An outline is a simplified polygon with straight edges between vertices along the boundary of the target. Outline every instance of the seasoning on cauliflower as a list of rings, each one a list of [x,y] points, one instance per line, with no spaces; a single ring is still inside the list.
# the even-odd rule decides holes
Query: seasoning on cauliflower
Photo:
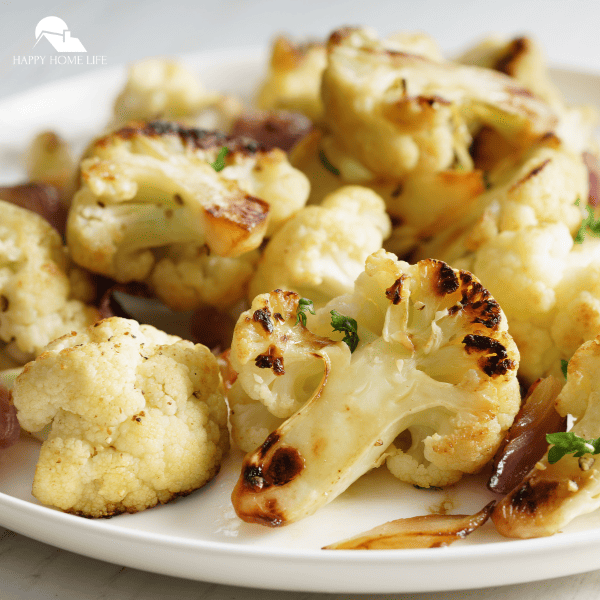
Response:
[[[36,361],[28,364],[11,391],[21,427],[34,433],[52,421],[49,439],[42,445],[33,483],[33,494],[41,502],[71,513],[89,517],[106,517],[125,512],[133,513],[190,493],[204,485],[215,476],[228,446],[227,413],[217,361],[206,347],[194,344],[132,320],[114,317],[99,322],[81,333],[73,333],[53,341]]]
[[[237,514],[244,520],[275,526],[306,517],[344,491],[356,479],[392,454],[391,471],[406,482],[442,486],[457,481],[463,473],[475,472],[491,459],[519,408],[520,397],[516,374],[519,353],[509,334],[501,308],[471,273],[454,270],[441,261],[426,260],[412,266],[381,250],[367,258],[365,271],[357,278],[353,294],[341,296],[307,317],[307,328],[297,321],[299,295],[278,290],[256,297],[250,310],[240,315],[231,348],[231,364],[238,373],[238,380],[251,398],[260,400],[276,417],[292,416],[270,434],[261,446],[246,457],[232,498]],[[358,323],[358,345],[353,354],[340,333],[332,333],[332,310]],[[395,445],[398,436],[409,443]]]
[[[37,214],[13,204],[0,200],[0,303],[0,342],[7,344],[6,351],[23,363],[37,356],[50,341],[70,331],[88,326],[98,320],[98,311],[75,298],[69,280],[70,263],[59,235],[47,221]]]
[[[576,517],[593,511],[600,507],[600,472],[597,467],[598,459],[588,454],[578,458],[572,455],[565,456],[551,465],[547,453],[520,485],[495,506],[492,518],[498,531],[505,536],[523,538],[548,536],[558,532]],[[600,437],[599,401],[600,385],[600,335],[580,346],[568,363],[567,382],[556,401],[556,408],[562,416],[572,415],[575,420],[571,433],[587,440]]]
[[[192,309],[204,302],[222,304],[235,303],[232,282],[237,279],[237,288],[243,289],[244,281],[249,278],[256,257],[242,256],[259,246],[265,234],[274,231],[281,223],[303,207],[308,195],[309,185],[304,175],[290,166],[282,150],[264,151],[251,140],[195,129],[187,129],[173,123],[153,122],[132,124],[95,142],[82,164],[82,187],[75,195],[68,222],[67,238],[74,260],[86,268],[113,278],[120,282],[147,281],[162,301],[176,309]],[[221,269],[230,274],[222,280],[217,278]]]
[[[318,206],[305,207],[284,225],[269,241],[250,284],[249,293],[250,298],[277,288],[294,291],[302,296],[312,299],[315,305],[321,306],[336,296],[352,292],[355,278],[363,271],[366,258],[372,253],[380,249],[391,228],[383,200],[370,189],[358,186],[345,186],[332,193]]]

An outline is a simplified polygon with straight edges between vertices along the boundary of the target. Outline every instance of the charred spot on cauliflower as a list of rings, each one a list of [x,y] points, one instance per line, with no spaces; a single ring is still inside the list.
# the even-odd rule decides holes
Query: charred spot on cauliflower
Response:
[[[73,333],[51,342],[36,361],[28,364],[15,383],[12,395],[21,427],[35,433],[51,422],[50,434],[42,446],[33,482],[33,494],[41,502],[71,513],[89,517],[106,517],[125,512],[136,512],[190,493],[204,485],[216,475],[228,446],[227,411],[217,361],[208,349],[131,320],[114,317],[99,322],[81,333]]]
[[[275,429],[265,445],[247,456],[232,498],[238,515],[244,520],[278,526],[307,516],[337,496],[362,474],[385,461],[393,474],[407,482],[423,486],[447,485],[458,480],[462,474],[476,472],[492,457],[521,405],[516,373],[519,356],[500,307],[471,274],[454,270],[438,260],[424,260],[412,266],[381,250],[367,258],[365,270],[356,280],[354,293],[340,296],[307,317],[306,327],[296,320],[300,296],[279,290],[256,297],[250,310],[240,317],[234,333],[230,361],[238,375],[234,386],[240,386],[251,400],[261,402],[274,417],[289,418]],[[332,332],[331,312],[345,315],[358,323],[358,344],[353,354],[339,332]],[[268,473],[283,451],[295,451],[293,464],[304,464],[288,482],[278,484]],[[281,357],[286,371],[280,375],[256,365],[256,357],[269,353]],[[251,317],[257,310],[283,316],[265,329]],[[240,405],[251,408],[251,402],[236,391]]]
[[[283,152],[277,149],[264,151],[250,138],[233,138],[220,133],[188,128],[170,122],[133,123],[94,142],[81,164],[83,185],[75,196],[68,220],[67,239],[75,261],[91,270],[111,277],[120,282],[147,281],[164,302],[176,309],[192,309],[203,303],[220,304],[235,303],[252,271],[256,256],[247,254],[259,246],[265,235],[302,207],[308,195],[308,183],[301,173],[290,167]],[[223,147],[229,150],[224,157],[224,168],[217,171],[213,166]],[[223,268],[232,274],[221,279],[215,274]]]

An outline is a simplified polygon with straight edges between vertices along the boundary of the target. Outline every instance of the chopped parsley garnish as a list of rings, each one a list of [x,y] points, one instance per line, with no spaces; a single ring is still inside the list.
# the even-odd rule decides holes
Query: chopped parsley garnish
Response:
[[[588,214],[583,220],[577,233],[574,238],[574,242],[578,244],[582,244],[585,238],[585,235],[588,230],[593,235],[600,238],[600,219],[596,220],[594,218],[594,212],[592,207],[586,204],[585,208]],[[578,206],[580,202],[578,198],[575,205]]]
[[[225,168],[225,156],[229,153],[229,149],[226,146],[222,147],[217,156],[215,161],[212,163],[210,163],[211,167],[216,171],[219,172]]]
[[[558,462],[563,456],[574,453],[574,457],[581,457],[587,454],[600,454],[600,438],[587,440],[578,436],[572,432],[559,432],[546,435],[546,440],[553,445],[548,452],[548,462],[551,464]]]
[[[331,314],[332,318],[331,321],[331,325],[334,331],[344,332],[345,336],[342,341],[346,343],[349,347],[352,354],[355,351],[359,341],[357,330],[357,321],[351,318],[343,315],[332,309]]]
[[[300,322],[306,328],[307,320],[307,316],[304,312],[308,310],[311,314],[316,315],[314,308],[313,302],[309,299],[304,298],[300,298],[297,309],[297,315],[295,325],[296,325]]]
[[[332,165],[322,150],[320,150],[319,153],[319,157],[321,161],[321,162],[326,169],[334,175],[339,177],[340,175],[340,171],[336,167]]]
[[[566,381],[567,377],[568,361],[563,359],[561,359],[561,370],[563,375]]]

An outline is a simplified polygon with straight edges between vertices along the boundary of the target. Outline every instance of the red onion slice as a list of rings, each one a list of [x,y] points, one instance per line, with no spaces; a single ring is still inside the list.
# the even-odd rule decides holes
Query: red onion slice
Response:
[[[9,397],[9,391],[4,385],[0,384],[0,449],[6,448],[14,444],[18,441],[20,433],[20,428],[15,407],[11,404]]]
[[[502,445],[495,456],[493,464],[493,471],[487,486],[492,491],[503,494],[508,493],[518,485],[544,455],[548,447],[545,434],[566,430],[566,419],[560,416],[555,409],[555,401],[562,388],[561,383],[552,376],[537,381],[530,387],[524,400],[521,408]]]
[[[44,218],[63,236],[65,232],[68,212],[65,206],[61,203],[58,190],[54,187],[46,184],[36,183],[29,183],[10,187],[0,187],[0,199],[16,205],[36,213]]]
[[[391,521],[352,538],[326,546],[322,549],[376,550],[393,549],[409,549],[442,547],[464,538],[484,524],[489,517],[496,502],[492,501],[476,514],[472,515],[443,515],[435,514]]]

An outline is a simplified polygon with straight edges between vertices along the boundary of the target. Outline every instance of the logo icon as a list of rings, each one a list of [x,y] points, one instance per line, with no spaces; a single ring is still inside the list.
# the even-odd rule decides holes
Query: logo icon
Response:
[[[39,21],[35,30],[36,41],[34,47],[37,45],[42,38],[46,38],[58,52],[88,52],[78,38],[71,37],[71,33],[66,24],[62,19],[54,16],[48,16]]]

